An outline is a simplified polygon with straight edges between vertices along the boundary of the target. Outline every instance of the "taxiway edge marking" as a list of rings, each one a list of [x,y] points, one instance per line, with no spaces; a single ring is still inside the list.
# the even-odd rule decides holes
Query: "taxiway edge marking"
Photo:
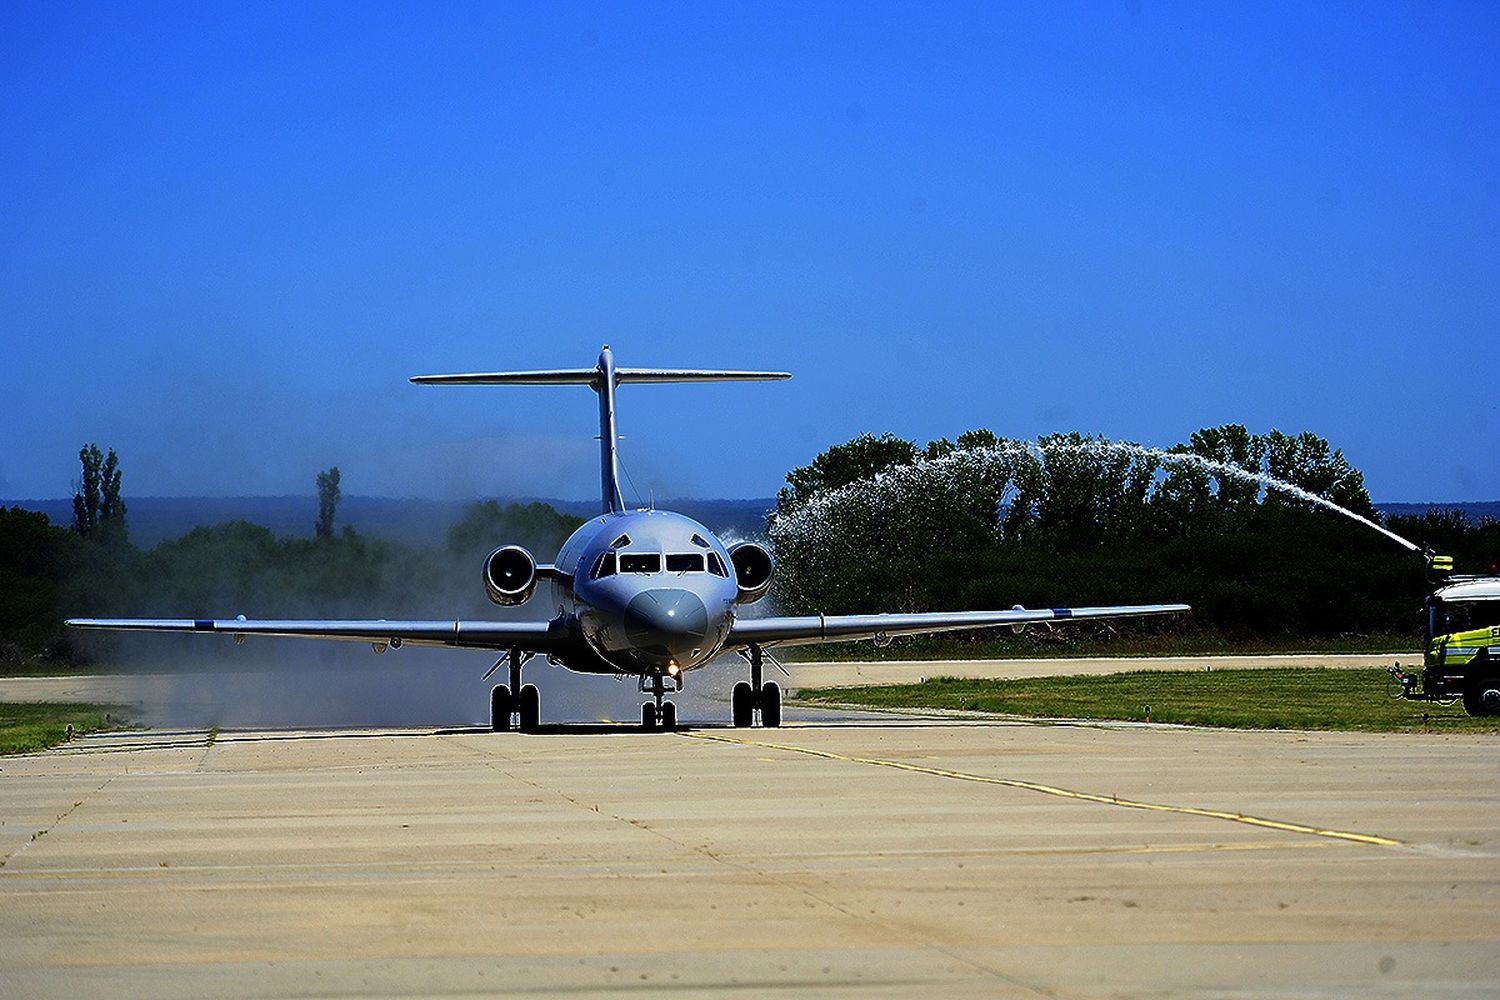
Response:
[[[794,745],[740,739],[716,734],[683,732],[679,735],[690,738],[790,752],[832,760],[882,767],[952,779],[1014,788],[1070,799],[1126,808],[1211,818],[1285,832],[1316,836],[1350,842],[1383,847],[1410,848],[1406,842],[1383,836],[1324,828],[1225,811],[1128,799],[1069,789],[1018,779],[990,776],[919,765],[887,759],[859,757]]]

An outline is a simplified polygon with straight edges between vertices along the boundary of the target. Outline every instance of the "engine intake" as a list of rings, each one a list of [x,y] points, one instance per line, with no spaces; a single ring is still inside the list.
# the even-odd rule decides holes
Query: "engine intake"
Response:
[[[498,605],[513,606],[523,604],[531,597],[537,582],[537,563],[526,548],[516,545],[506,545],[498,548],[491,552],[484,562],[483,575],[486,591],[491,601]]]
[[[737,603],[748,604],[757,601],[769,591],[774,575],[774,561],[770,553],[762,546],[751,542],[741,542],[729,548],[729,555],[738,583]]]

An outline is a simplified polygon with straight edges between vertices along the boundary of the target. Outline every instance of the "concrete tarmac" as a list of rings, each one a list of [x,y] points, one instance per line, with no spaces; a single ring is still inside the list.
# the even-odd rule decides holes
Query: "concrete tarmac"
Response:
[[[685,995],[1084,997],[1495,997],[1500,987],[1500,740],[1490,736],[1230,732],[1128,724],[1076,725],[850,716],[795,710],[779,731],[704,727],[667,735],[609,726],[559,727],[540,735],[420,730],[281,732],[154,731],[93,736],[44,755],[0,760],[0,997],[568,996]]]

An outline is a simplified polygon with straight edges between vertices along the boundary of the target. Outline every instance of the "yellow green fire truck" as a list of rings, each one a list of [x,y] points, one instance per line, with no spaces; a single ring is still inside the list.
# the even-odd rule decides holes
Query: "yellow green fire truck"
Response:
[[[1392,673],[1401,684],[1401,696],[1418,700],[1453,702],[1460,699],[1469,715],[1500,715],[1500,576],[1453,577],[1430,594],[1424,605],[1425,660],[1420,674],[1393,668]],[[1451,561],[1438,556],[1433,561],[1434,570],[1451,569]]]

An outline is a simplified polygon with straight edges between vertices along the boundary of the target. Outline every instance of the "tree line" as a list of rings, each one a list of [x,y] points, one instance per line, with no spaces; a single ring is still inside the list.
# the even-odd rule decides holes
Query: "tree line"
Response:
[[[830,448],[788,475],[767,528],[779,566],[772,604],[782,612],[846,613],[1188,601],[1195,609],[1190,619],[1138,627],[1294,644],[1300,638],[1417,634],[1420,601],[1428,589],[1422,563],[1367,527],[1244,479],[1070,433],[1022,443],[978,430],[922,446],[891,435],[865,435]],[[89,444],[81,452],[72,526],[53,525],[44,513],[0,508],[0,660],[81,660],[100,640],[64,630],[61,620],[71,616],[440,617],[494,615],[477,580],[481,559],[496,544],[513,541],[550,554],[583,522],[543,504],[472,503],[440,546],[415,547],[366,536],[349,527],[334,531],[341,482],[337,466],[317,475],[318,505],[312,538],[281,537],[245,520],[205,526],[146,549],[130,541],[119,457]],[[1170,451],[1285,480],[1456,558],[1461,571],[1481,571],[1500,561],[1500,523],[1447,510],[1381,519],[1372,508],[1359,471],[1315,434],[1252,434],[1239,424],[1200,430]]]
[[[1008,440],[982,429],[921,445],[890,435],[865,435],[832,447],[788,475],[768,525],[778,565],[775,599],[785,613],[828,613],[1178,602],[1195,606],[1190,620],[1139,626],[1274,640],[1355,635],[1415,635],[1426,584],[1424,562],[1365,525],[1271,488],[1254,478],[1268,475],[1337,504],[1417,542],[1457,556],[1461,568],[1484,569],[1500,559],[1500,524],[1451,512],[1381,519],[1371,504],[1360,471],[1316,434],[1252,433],[1240,424],[1201,429],[1163,454],[1076,434],[1049,435],[1034,442]]]
[[[75,489],[73,525],[53,525],[45,514],[20,508],[0,509],[0,662],[83,662],[119,640],[115,636],[67,631],[62,623],[66,617],[231,617],[239,612],[251,617],[481,617],[493,614],[479,579],[481,560],[496,545],[513,541],[541,552],[553,552],[583,521],[541,503],[511,504],[483,501],[469,505],[440,546],[418,547],[365,536],[350,526],[334,532],[340,477],[337,467],[317,474],[318,504],[313,537],[278,537],[267,528],[243,520],[204,526],[146,549],[130,541],[118,456],[89,444],[80,455],[82,475]]]

